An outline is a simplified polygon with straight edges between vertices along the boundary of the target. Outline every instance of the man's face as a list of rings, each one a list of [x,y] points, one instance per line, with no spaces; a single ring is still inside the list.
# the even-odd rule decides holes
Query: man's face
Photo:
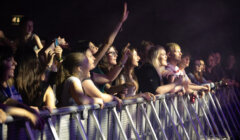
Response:
[[[181,59],[182,53],[180,47],[176,47],[174,51],[172,52],[172,56],[171,57],[175,59],[175,60],[179,62],[180,60],[181,62]]]

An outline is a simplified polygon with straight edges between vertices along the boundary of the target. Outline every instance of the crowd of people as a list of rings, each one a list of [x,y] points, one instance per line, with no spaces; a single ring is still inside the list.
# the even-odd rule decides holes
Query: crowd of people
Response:
[[[193,65],[190,65],[191,55],[187,53],[183,53],[179,44],[175,43],[168,43],[163,46],[147,41],[142,41],[142,48],[138,47],[139,51],[128,43],[122,50],[120,55],[116,48],[112,45],[120,29],[127,19],[128,15],[127,4],[125,4],[122,16],[112,33],[108,37],[106,42],[98,46],[90,41],[82,41],[77,43],[77,46],[69,46],[64,38],[55,38],[50,45],[43,44],[39,36],[33,33],[33,22],[30,18],[24,17],[21,21],[20,25],[21,31],[17,40],[13,43],[9,41],[0,30],[0,115],[0,123],[6,121],[6,115],[10,115],[18,117],[23,117],[29,120],[35,128],[42,128],[42,120],[39,116],[39,111],[46,109],[51,111],[56,108],[77,105],[98,104],[103,108],[105,103],[115,101],[121,106],[122,100],[143,97],[146,101],[155,100],[155,95],[170,93],[179,95],[188,94],[196,96],[200,90],[201,93],[208,92],[210,87],[204,83],[224,81],[224,83],[232,86],[239,87],[238,74],[236,68],[236,57],[232,54],[228,56],[226,66],[221,65],[221,54],[218,52],[211,53],[205,63],[204,59],[198,58],[192,61]],[[120,60],[117,56],[121,56]]]

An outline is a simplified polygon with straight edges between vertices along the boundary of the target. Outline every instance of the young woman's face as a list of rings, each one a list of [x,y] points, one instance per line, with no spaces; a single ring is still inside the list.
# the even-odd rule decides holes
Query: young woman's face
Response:
[[[208,61],[208,66],[213,67],[215,66],[215,62],[214,57],[213,55],[209,55],[208,59],[207,63]]]
[[[14,73],[15,67],[17,64],[13,57],[10,57],[5,60],[3,62],[5,69],[4,75],[5,75],[7,79],[4,80],[7,80],[10,78],[13,78],[14,77]]]
[[[97,53],[98,51],[98,47],[97,47],[91,42],[89,42],[89,48],[92,52],[93,55]]]
[[[107,53],[108,64],[109,63],[111,65],[116,65],[117,63],[117,59],[118,55],[116,50],[114,49],[116,48],[111,47]]]
[[[197,72],[201,72],[202,70],[202,66],[200,62],[200,60],[196,60],[195,63],[195,69]]]
[[[134,51],[133,49],[132,56],[132,65],[135,67],[139,66],[138,65],[139,59],[140,61],[140,57],[135,49]]]
[[[164,49],[160,49],[162,50],[159,50],[159,58],[158,56],[159,60],[161,66],[167,66],[167,58],[166,51]]]
[[[26,24],[25,29],[26,33],[31,34],[33,31],[33,21],[28,21]]]
[[[190,57],[188,56],[186,56],[181,59],[183,60],[181,60],[185,67],[189,67],[190,61]]]
[[[91,70],[95,68],[95,65],[94,64],[95,58],[92,53],[90,49],[88,49],[85,54],[88,60],[88,64],[89,62],[88,67],[90,70]]]
[[[205,66],[206,68],[205,63],[203,60],[200,60],[201,67],[201,71],[204,72],[205,70]]]

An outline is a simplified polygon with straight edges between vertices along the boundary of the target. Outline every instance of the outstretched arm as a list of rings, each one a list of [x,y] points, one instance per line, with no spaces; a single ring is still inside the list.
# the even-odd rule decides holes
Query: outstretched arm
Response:
[[[107,41],[101,49],[100,47],[100,49],[95,57],[96,58],[94,63],[95,67],[102,58],[105,54],[109,48],[113,43],[115,39],[115,38],[117,35],[122,26],[122,25],[126,20],[128,16],[129,12],[127,9],[127,3],[124,3],[124,11],[122,17],[120,21],[117,25],[114,30],[110,35],[107,40]]]

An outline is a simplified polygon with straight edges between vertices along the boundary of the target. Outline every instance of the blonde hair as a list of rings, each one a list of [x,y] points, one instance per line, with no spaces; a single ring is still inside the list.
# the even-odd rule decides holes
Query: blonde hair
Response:
[[[156,46],[150,49],[149,52],[149,58],[148,59],[149,63],[151,63],[155,68],[160,66],[160,63],[159,58],[160,52],[161,50],[165,50],[164,47],[163,47],[159,45],[157,46]]]
[[[166,46],[168,47],[167,52],[168,53],[172,53],[178,48],[182,49],[181,48],[179,45],[180,44],[174,43],[167,43]]]

